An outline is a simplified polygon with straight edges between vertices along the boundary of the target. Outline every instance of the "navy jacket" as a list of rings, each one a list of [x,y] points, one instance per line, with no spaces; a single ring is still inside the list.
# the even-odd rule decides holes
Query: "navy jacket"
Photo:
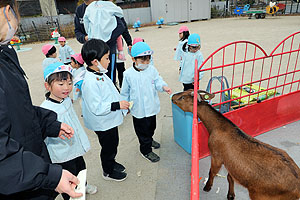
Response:
[[[30,97],[28,85],[24,77],[26,76],[19,63],[15,50],[9,45],[0,45],[0,199],[49,199],[49,195],[53,195],[54,191],[58,184],[61,177],[62,170],[61,166],[51,164],[48,152],[44,142],[45,136],[53,137],[57,137],[60,130],[61,123],[56,120],[57,116],[55,112],[32,105],[31,97]]]
[[[124,18],[120,18],[116,17],[117,21],[117,26],[112,33],[111,38],[110,40],[106,42],[110,48],[111,54],[116,53],[116,40],[121,34],[126,42],[127,46],[132,45],[132,39],[129,33],[127,25]],[[84,28],[83,19],[83,18],[87,5],[84,3],[82,4],[76,8],[75,15],[74,23],[75,25],[75,32],[76,38],[79,42],[83,44],[85,41],[85,37],[87,34]]]

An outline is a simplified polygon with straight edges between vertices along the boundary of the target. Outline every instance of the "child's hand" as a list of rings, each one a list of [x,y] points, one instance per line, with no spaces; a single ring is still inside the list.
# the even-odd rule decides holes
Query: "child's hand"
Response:
[[[128,103],[130,102],[124,100],[119,102],[120,105],[120,109],[128,109],[130,104]]]
[[[169,96],[172,92],[170,88],[166,86],[163,86],[163,90],[169,94]]]

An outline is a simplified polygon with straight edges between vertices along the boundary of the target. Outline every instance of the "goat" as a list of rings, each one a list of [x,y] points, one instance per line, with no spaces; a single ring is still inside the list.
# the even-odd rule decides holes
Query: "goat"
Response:
[[[208,145],[211,155],[211,166],[209,174],[209,178],[203,190],[207,192],[210,191],[213,184],[213,180],[223,164],[228,172],[227,178],[229,185],[227,199],[231,200],[235,198],[234,187],[234,180],[249,190],[249,195],[252,200],[294,200],[300,198],[300,170],[296,164],[292,159],[285,151],[262,142],[246,134],[233,123],[205,101],[214,98],[214,94],[199,90],[198,95],[197,115],[203,123],[209,134]],[[185,112],[192,112],[193,108],[193,90],[189,90],[172,95],[172,102],[178,106]]]

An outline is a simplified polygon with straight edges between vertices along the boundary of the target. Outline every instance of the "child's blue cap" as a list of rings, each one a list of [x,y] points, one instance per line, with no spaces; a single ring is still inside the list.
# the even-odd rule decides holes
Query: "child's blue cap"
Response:
[[[186,44],[193,46],[197,46],[201,45],[201,42],[199,34],[193,33],[195,34],[191,34],[188,38],[188,43]]]
[[[65,71],[70,73],[72,76],[72,69],[71,67],[60,62],[55,62],[57,63],[53,63],[46,67],[44,71],[44,80],[45,80],[51,75],[55,73],[61,72]]]
[[[153,51],[151,50],[149,45],[144,42],[139,42],[135,43],[132,47],[131,52],[131,56],[133,57],[137,57],[151,55],[153,54]]]

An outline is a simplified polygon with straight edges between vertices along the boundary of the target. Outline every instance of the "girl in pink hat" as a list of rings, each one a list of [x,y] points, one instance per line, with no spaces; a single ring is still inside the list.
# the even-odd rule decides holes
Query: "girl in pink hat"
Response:
[[[57,57],[56,48],[55,46],[50,44],[47,44],[42,47],[42,50],[43,54],[47,57],[43,60],[42,67],[43,65],[43,69],[44,71],[46,67],[53,63],[55,63],[59,61],[56,57]]]
[[[176,48],[174,48],[175,51],[174,60],[180,61],[180,63],[182,59],[181,52],[180,54],[183,44],[187,42],[189,35],[190,35],[189,30],[187,26],[181,26],[178,32],[179,36],[179,40],[178,44]],[[180,72],[180,69],[179,70]]]
[[[71,55],[71,65],[74,70],[73,71],[73,78],[74,76],[73,83],[73,100],[75,101],[81,98],[81,86],[83,82],[83,80],[86,70],[84,66],[84,61],[80,53],[76,53],[78,54]]]
[[[59,58],[63,64],[67,65],[71,64],[71,55],[75,54],[75,53],[70,46],[66,45],[66,41],[65,37],[59,37],[58,40],[59,44],[60,42],[59,54]]]

